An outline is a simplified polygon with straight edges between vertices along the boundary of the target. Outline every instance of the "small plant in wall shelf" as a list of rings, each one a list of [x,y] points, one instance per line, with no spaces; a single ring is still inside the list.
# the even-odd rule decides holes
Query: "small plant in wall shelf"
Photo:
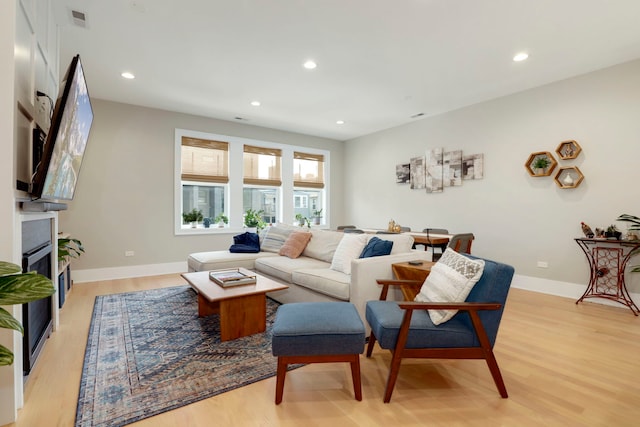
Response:
[[[58,261],[63,262],[67,261],[69,257],[73,258],[77,258],[82,255],[85,251],[81,241],[77,239],[69,238],[58,238]]]

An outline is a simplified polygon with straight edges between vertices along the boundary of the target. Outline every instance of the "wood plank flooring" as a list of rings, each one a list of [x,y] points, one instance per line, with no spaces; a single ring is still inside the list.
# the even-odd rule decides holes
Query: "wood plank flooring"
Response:
[[[190,426],[422,426],[640,426],[640,320],[630,310],[587,302],[576,305],[573,300],[520,290],[511,289],[495,350],[510,398],[500,398],[484,361],[457,360],[408,360],[403,363],[391,402],[385,405],[382,400],[391,355],[377,347],[371,359],[361,358],[363,402],[355,402],[348,363],[309,365],[288,373],[281,406],[274,405],[275,377],[132,424],[137,427]],[[54,426],[73,426],[87,335],[95,296],[185,284],[178,274],[78,284],[74,286],[61,312],[59,330],[49,339],[39,360],[25,386],[25,405],[13,427]]]

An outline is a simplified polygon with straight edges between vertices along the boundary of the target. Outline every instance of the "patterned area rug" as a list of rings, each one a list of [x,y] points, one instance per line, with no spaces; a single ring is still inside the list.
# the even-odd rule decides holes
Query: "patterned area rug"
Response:
[[[276,375],[276,358],[271,355],[271,329],[278,303],[267,299],[267,332],[221,343],[217,314],[198,319],[196,293],[188,286],[177,287],[96,297],[85,356],[75,426],[121,426],[213,396]]]

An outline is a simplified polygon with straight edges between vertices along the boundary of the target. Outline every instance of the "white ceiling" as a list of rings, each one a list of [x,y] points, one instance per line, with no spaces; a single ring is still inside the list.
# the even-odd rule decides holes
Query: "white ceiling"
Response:
[[[66,67],[75,53],[81,55],[91,97],[233,121],[240,117],[243,123],[341,140],[346,140],[413,121],[410,116],[420,113],[430,116],[634,59],[640,58],[640,0],[223,0],[53,0],[60,31],[61,67]],[[71,9],[86,13],[86,29],[73,24]],[[510,58],[522,50],[531,54],[528,60],[517,64]],[[314,71],[305,70],[301,64],[312,57],[319,65]],[[137,79],[128,81],[120,77],[122,71],[132,71]],[[261,107],[250,106],[252,100],[260,100]]]

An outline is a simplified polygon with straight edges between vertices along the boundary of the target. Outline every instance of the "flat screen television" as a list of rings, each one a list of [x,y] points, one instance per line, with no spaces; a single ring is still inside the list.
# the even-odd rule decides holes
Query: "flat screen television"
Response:
[[[77,54],[72,60],[61,84],[61,88],[53,111],[50,128],[45,141],[41,159],[33,176],[30,192],[33,199],[47,201],[72,200],[74,196],[80,170],[93,119],[93,111],[80,58]]]

